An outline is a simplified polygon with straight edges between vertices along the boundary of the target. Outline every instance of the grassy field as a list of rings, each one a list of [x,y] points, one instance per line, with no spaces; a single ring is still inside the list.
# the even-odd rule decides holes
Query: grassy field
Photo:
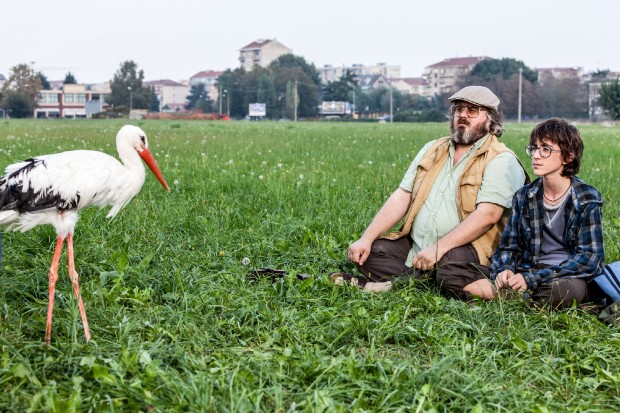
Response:
[[[141,193],[111,222],[102,210],[84,210],[76,230],[76,263],[93,338],[87,345],[65,267],[60,269],[51,346],[43,346],[47,300],[47,274],[56,235],[50,226],[4,236],[0,305],[0,411],[221,412],[357,411],[456,412],[612,412],[620,410],[620,330],[600,323],[592,312],[576,308],[558,312],[534,310],[517,301],[464,303],[442,297],[431,287],[412,283],[380,295],[330,285],[326,276],[330,271],[351,269],[345,258],[346,247],[359,236],[389,194],[396,188],[414,155],[426,141],[446,134],[447,124],[385,124],[138,121],[148,135],[153,152],[172,190],[167,194],[150,173]],[[0,120],[0,167],[34,155],[83,148],[101,150],[116,156],[114,138],[122,121]],[[620,260],[620,167],[615,161],[620,150],[620,127],[581,125],[586,148],[581,177],[601,190],[605,200],[605,234],[607,261]],[[503,139],[532,171],[523,150],[533,124],[509,125]],[[249,280],[247,271],[265,266],[287,269],[291,274],[279,282]],[[296,280],[296,273],[310,273],[309,281]]]

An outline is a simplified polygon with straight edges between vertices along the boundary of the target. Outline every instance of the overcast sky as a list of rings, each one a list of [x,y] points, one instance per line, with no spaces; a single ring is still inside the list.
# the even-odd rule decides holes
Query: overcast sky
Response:
[[[0,7],[0,73],[8,77],[10,68],[21,63],[34,64],[35,70],[43,72],[49,80],[62,80],[70,70],[80,84],[109,81],[124,61],[133,59],[144,72],[146,80],[187,79],[201,70],[221,70],[238,67],[239,49],[257,39],[276,39],[316,66],[385,63],[389,65],[400,65],[402,77],[421,77],[424,67],[448,58],[471,56],[509,57],[521,60],[530,67],[558,67],[581,66],[587,71],[602,69],[620,70],[620,34],[617,24],[620,17],[620,0],[439,0],[427,1],[405,0],[317,0],[307,1],[285,0],[175,0],[107,0],[103,2],[79,0],[31,0],[7,2]]]

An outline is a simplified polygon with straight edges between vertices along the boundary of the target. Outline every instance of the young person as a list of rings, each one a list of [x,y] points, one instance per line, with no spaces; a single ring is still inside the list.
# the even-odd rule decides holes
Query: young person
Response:
[[[539,178],[521,188],[513,198],[511,214],[489,268],[468,264],[460,276],[449,275],[440,281],[444,289],[452,295],[466,299],[476,296],[485,299],[494,299],[502,289],[529,294],[534,303],[561,309],[588,300],[588,281],[602,272],[604,264],[604,251],[602,225],[602,196],[597,190],[577,177],[583,152],[583,144],[579,131],[563,119],[552,118],[537,125],[532,131],[526,153],[530,156],[534,172]]]

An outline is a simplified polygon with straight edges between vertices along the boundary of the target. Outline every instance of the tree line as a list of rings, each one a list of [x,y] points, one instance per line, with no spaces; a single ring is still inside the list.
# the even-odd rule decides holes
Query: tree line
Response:
[[[363,91],[353,73],[347,73],[337,80],[322,86],[317,68],[302,57],[289,54],[277,58],[266,68],[255,66],[250,72],[240,68],[225,70],[217,79],[218,96],[215,101],[209,96],[204,84],[191,85],[185,109],[209,113],[226,113],[235,118],[246,117],[250,103],[266,103],[268,117],[272,119],[312,118],[318,116],[320,101],[343,101],[354,102],[356,112],[362,116],[390,112],[391,106],[395,121],[443,121],[449,106],[448,98],[453,91],[432,97],[404,94],[387,86]],[[589,118],[588,85],[575,78],[556,79],[552,77],[538,79],[538,73],[520,61],[510,58],[481,60],[470,72],[459,79],[455,88],[473,84],[486,86],[495,92],[502,102],[500,107],[507,118],[517,118],[519,109],[518,104],[519,77],[521,77],[521,115],[525,118],[546,118],[552,116],[571,118]],[[156,112],[160,110],[160,103],[154,89],[144,85],[144,73],[134,61],[124,61],[110,81],[111,94],[106,98],[110,111],[120,115],[128,112],[130,106]],[[50,88],[47,78],[26,64],[14,66],[0,93],[0,106],[12,117],[33,117],[40,90]],[[591,74],[592,81],[602,82],[597,102],[612,119],[620,119],[620,85],[618,79],[608,79],[608,71],[600,70]],[[70,71],[65,77],[64,84],[78,83]]]

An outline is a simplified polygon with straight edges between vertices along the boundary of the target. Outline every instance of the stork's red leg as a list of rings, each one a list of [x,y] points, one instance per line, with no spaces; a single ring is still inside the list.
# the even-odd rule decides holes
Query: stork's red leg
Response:
[[[79,276],[75,269],[74,259],[73,242],[73,233],[69,232],[67,239],[68,257],[68,270],[70,278],[72,282],[75,295],[78,301],[78,306],[83,324],[85,337],[87,342],[90,341],[91,337],[85,310],[82,298],[80,293],[79,280],[78,282]]]
[[[62,249],[62,246],[64,241],[64,237],[58,236],[56,245],[52,261],[49,272],[49,291],[48,308],[46,328],[45,341],[48,345],[51,339],[52,319],[54,303],[55,292],[55,288],[56,282],[58,278],[58,266]]]

